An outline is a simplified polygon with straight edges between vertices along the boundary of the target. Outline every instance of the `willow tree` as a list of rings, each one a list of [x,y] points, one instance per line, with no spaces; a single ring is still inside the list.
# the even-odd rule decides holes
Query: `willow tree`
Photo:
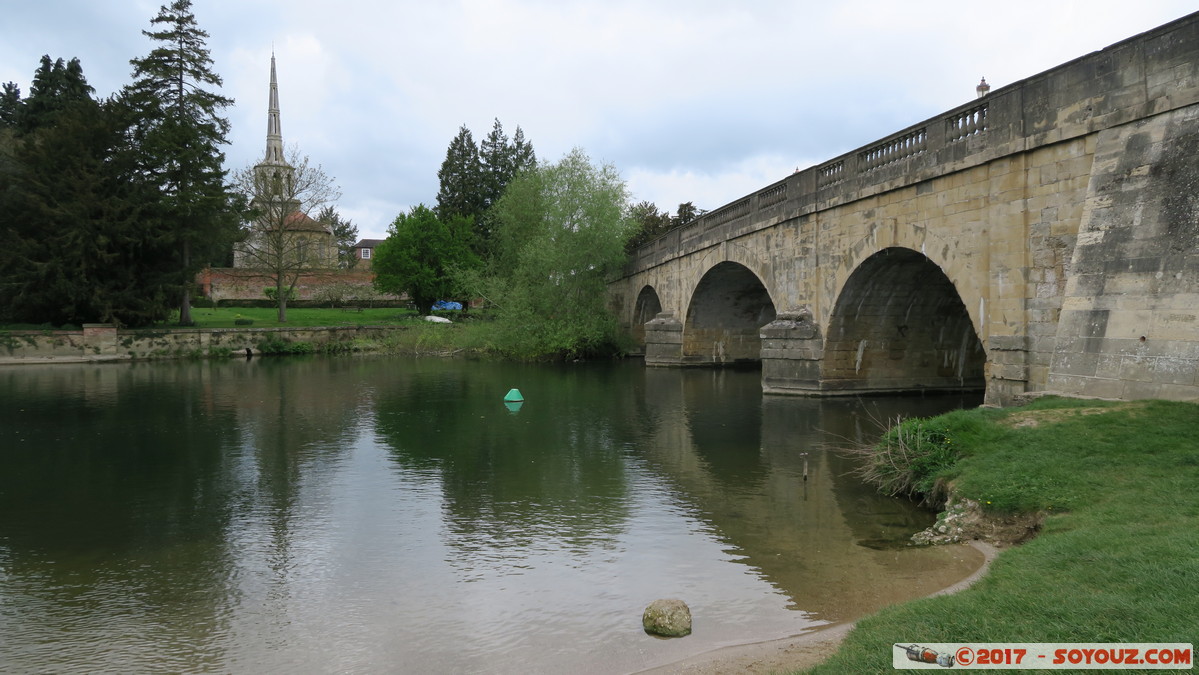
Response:
[[[625,263],[624,246],[634,230],[626,216],[628,193],[624,182],[613,165],[595,165],[582,150],[576,149],[555,164],[548,164],[517,175],[493,210],[496,226],[496,251],[488,273],[467,280],[473,292],[492,301],[497,315],[497,344],[512,355],[525,358],[588,356],[617,350],[620,326],[606,306],[607,282]]]

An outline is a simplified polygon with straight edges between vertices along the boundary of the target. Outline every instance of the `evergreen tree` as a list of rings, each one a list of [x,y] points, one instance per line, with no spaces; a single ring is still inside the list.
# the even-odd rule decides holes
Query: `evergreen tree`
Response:
[[[332,231],[337,248],[338,266],[344,269],[354,268],[358,260],[353,247],[358,240],[358,228],[349,220],[342,219],[334,206],[328,205],[321,209],[316,217],[317,221],[329,227]]]
[[[77,59],[66,64],[43,57],[28,99],[22,101],[15,86],[6,88],[5,116],[6,151],[0,167],[0,212],[6,213],[0,236],[6,244],[0,250],[0,309],[8,320],[58,325],[103,321],[142,326],[167,317],[167,296],[161,283],[164,254],[153,218],[144,218],[143,205],[154,201],[132,170],[126,139],[127,118],[119,104],[95,102]]]
[[[21,93],[19,88],[13,81],[3,84],[3,88],[0,92],[0,127],[11,128],[15,126],[21,106]]]
[[[137,120],[132,136],[136,142],[141,176],[156,183],[159,195],[157,217],[171,226],[176,246],[175,284],[181,291],[179,323],[191,324],[190,299],[194,277],[206,261],[226,249],[235,236],[238,220],[238,202],[225,185],[224,155],[218,147],[228,142],[229,123],[220,113],[234,102],[212,90],[223,84],[213,69],[206,43],[208,33],[199,28],[191,11],[191,0],[175,0],[150,21],[154,30],[142,32],[157,44],[147,56],[132,60],[134,81],[123,91],[123,99],[134,112]]]
[[[483,209],[487,209],[499,201],[504,189],[515,173],[515,149],[504,132],[498,117],[494,122],[492,130],[480,146],[480,165]]]
[[[635,233],[626,245],[626,249],[630,251],[662,235],[672,228],[672,220],[668,212],[660,211],[653,202],[643,201],[629,208],[628,218],[636,229]]]
[[[705,211],[696,207],[691,201],[679,204],[676,212],[676,216],[672,219],[672,226],[676,227],[688,224],[704,214]]]
[[[447,149],[446,157],[438,171],[439,187],[436,212],[439,217],[447,220],[455,215],[477,220],[485,208],[484,194],[482,184],[479,151],[470,130],[463,125]]]
[[[530,169],[536,168],[537,164],[537,159],[532,144],[526,140],[523,131],[518,125],[513,137],[513,148],[512,152],[513,160],[513,167],[512,178],[521,172]]]

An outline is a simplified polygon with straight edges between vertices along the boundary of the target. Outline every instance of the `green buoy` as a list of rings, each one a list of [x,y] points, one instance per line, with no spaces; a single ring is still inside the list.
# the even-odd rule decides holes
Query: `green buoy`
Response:
[[[514,388],[508,392],[504,398],[505,402],[520,402],[525,401],[521,393],[518,389]]]

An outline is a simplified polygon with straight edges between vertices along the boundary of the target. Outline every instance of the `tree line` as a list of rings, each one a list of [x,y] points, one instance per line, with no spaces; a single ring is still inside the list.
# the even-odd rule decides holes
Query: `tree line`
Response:
[[[58,326],[97,322],[139,327],[163,322],[176,314],[180,324],[190,325],[195,276],[207,265],[229,266],[235,249],[271,279],[283,321],[288,297],[302,271],[331,263],[313,256],[294,220],[301,216],[329,226],[338,240],[338,266],[349,266],[357,228],[334,209],[337,191],[328,175],[292,149],[286,179],[250,168],[231,174],[224,168],[229,123],[222,112],[234,102],[217,92],[222,85],[188,0],[172,0],[151,21],[149,54],[132,60],[131,82],[110,98],[97,99],[79,61],[42,57],[26,96],[10,81],[0,91],[0,288],[0,322]],[[498,118],[481,144],[464,125],[450,143],[438,173],[439,187],[434,207],[419,205],[396,217],[372,262],[379,291],[408,294],[423,311],[439,299],[481,300],[495,319],[495,349],[514,356],[583,356],[616,350],[620,338],[615,319],[606,308],[605,284],[624,264],[629,249],[701,215],[689,201],[672,217],[648,201],[630,206],[627,188],[614,166],[595,163],[579,148],[555,162],[540,162],[520,127],[509,137]]]
[[[78,59],[42,57],[25,96],[12,81],[0,89],[0,275],[0,322],[60,326],[96,322],[138,327],[163,322],[176,315],[181,325],[190,325],[195,277],[206,266],[231,265],[234,244],[247,241],[247,222],[263,218],[260,188],[245,170],[233,176],[223,167],[230,126],[223,113],[234,101],[220,94],[221,78],[213,70],[205,31],[198,26],[189,0],[176,0],[160,9],[143,34],[153,42],[148,55],[131,60],[131,81],[112,97],[97,99]],[[333,192],[331,180],[315,166],[309,175],[304,204],[336,237],[342,267],[352,264],[357,227],[340,216],[327,198]],[[311,265],[293,256],[276,257],[249,244],[255,264],[280,287],[280,320],[285,320],[285,300],[299,273]]]
[[[136,327],[162,321],[177,309],[182,323],[190,323],[191,281],[205,264],[223,255],[237,234],[244,201],[226,186],[221,145],[225,144],[230,125],[220,114],[233,101],[215,92],[222,80],[212,71],[204,33],[196,24],[187,0],[178,0],[158,13],[145,33],[156,44],[149,54],[131,61],[133,79],[117,94],[105,100],[95,99],[78,60],[42,58],[25,98],[14,83],[6,83],[0,96],[0,207],[5,223],[0,232],[0,320],[57,325],[107,321]]]
[[[468,307],[473,299],[482,302],[493,318],[492,348],[517,358],[584,357],[620,351],[622,338],[618,322],[606,305],[606,283],[625,264],[629,250],[701,215],[690,202],[681,205],[674,218],[648,201],[629,206],[628,188],[614,165],[596,164],[578,147],[556,162],[538,162],[533,148],[519,126],[510,139],[498,118],[483,143],[476,145],[471,131],[463,125],[450,143],[438,173],[439,189],[435,207],[419,205],[397,216],[389,227],[387,239],[374,251],[375,287],[386,293],[407,294],[422,312],[439,299],[458,298]]]

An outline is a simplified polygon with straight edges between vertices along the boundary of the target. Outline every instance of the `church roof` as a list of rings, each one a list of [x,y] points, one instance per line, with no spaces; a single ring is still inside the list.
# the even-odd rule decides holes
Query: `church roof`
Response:
[[[288,215],[285,221],[285,225],[288,230],[330,233],[330,228],[326,225],[318,221],[313,219],[300,211],[295,211]]]

